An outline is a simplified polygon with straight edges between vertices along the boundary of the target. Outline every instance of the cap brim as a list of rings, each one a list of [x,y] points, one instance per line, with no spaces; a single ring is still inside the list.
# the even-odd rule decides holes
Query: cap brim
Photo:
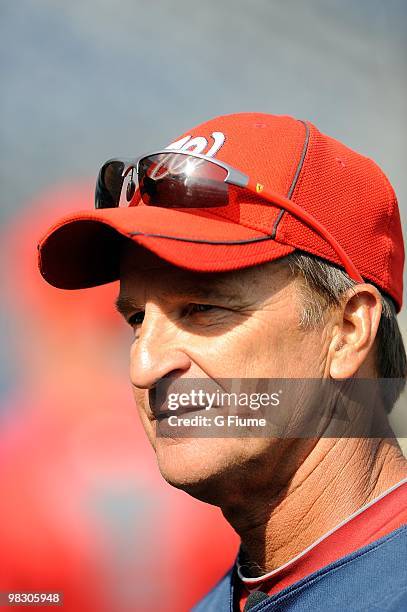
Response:
[[[176,266],[195,271],[216,272],[238,269],[280,258],[294,251],[293,247],[276,242],[271,236],[219,217],[207,210],[169,209],[141,205],[134,207],[81,211],[63,218],[49,230],[39,243],[39,267],[44,279],[53,286],[65,289],[80,289],[109,283],[119,278],[120,249],[124,240],[130,239]]]

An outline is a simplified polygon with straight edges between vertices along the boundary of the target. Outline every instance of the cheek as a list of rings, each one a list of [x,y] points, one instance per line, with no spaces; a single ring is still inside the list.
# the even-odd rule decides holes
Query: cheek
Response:
[[[262,377],[275,378],[320,376],[323,351],[321,333],[314,331],[304,331],[299,329],[297,319],[293,317],[269,317],[254,317],[243,325],[235,329],[225,338],[215,343],[213,353],[217,376],[221,375],[218,370],[221,369],[224,377],[238,377],[255,378]]]
[[[142,424],[145,431],[149,440],[153,447],[155,446],[155,432],[154,425],[148,418],[146,412],[146,404],[148,401],[148,393],[146,390],[140,389],[133,387],[133,395],[138,413]]]
[[[324,354],[323,341],[320,332],[312,331],[304,331],[297,328],[293,328],[283,332],[273,343],[274,350],[271,356],[274,371],[276,372],[275,376],[298,378],[308,378],[313,377],[318,378],[323,375]]]
[[[137,388],[134,386],[132,386],[133,396],[137,407],[139,412],[145,412],[145,409],[146,403],[148,399],[147,393],[148,393],[145,389],[141,389]]]

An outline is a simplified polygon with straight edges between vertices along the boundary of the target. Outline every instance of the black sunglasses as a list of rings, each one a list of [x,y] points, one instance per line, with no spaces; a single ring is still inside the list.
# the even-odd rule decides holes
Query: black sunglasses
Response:
[[[145,204],[170,208],[204,208],[228,205],[228,183],[244,187],[248,184],[248,177],[239,171],[222,162],[208,158],[203,155],[189,152],[167,150],[154,153],[132,160],[110,159],[102,166],[97,179],[95,195],[95,208],[109,208],[127,204],[122,202],[122,193],[124,182],[128,178],[125,194],[127,203],[133,199],[138,188],[140,198]]]

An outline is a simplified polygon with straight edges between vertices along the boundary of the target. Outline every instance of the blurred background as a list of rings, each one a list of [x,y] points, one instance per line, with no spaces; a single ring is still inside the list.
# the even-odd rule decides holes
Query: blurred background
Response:
[[[190,127],[217,114],[248,111],[288,114],[313,121],[323,131],[376,160],[387,173],[398,194],[403,224],[407,219],[406,132],[407,3],[403,0],[249,0],[207,0],[201,3],[182,0],[71,0],[65,3],[48,0],[23,0],[0,3],[0,59],[2,86],[0,105],[1,248],[0,439],[0,590],[65,591],[65,610],[111,612],[158,610],[184,612],[231,566],[239,543],[217,510],[171,488],[161,479],[137,419],[128,381],[128,350],[131,338],[111,306],[118,287],[108,286],[89,291],[67,292],[49,288],[36,270],[36,242],[48,224],[63,213],[92,206],[94,180],[101,162],[112,156],[132,156],[164,146]],[[399,434],[406,421],[404,403],[393,416]],[[407,315],[402,313],[399,321],[406,338]]]

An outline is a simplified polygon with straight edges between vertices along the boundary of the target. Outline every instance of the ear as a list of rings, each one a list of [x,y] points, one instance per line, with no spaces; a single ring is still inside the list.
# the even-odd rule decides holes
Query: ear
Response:
[[[353,287],[346,293],[338,314],[338,320],[333,330],[332,340],[329,348],[330,364],[329,372],[332,378],[339,379],[351,377],[356,373],[365,361],[371,350],[377,333],[382,310],[382,305],[380,293],[375,287],[369,284],[361,284]]]

